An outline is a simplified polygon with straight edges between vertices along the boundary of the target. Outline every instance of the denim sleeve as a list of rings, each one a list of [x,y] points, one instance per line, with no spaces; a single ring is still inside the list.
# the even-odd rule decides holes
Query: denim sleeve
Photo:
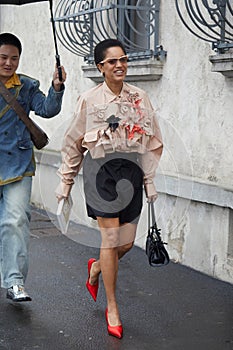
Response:
[[[47,96],[39,89],[39,83],[38,81],[34,81],[34,88],[31,94],[30,99],[30,110],[34,111],[36,115],[38,115],[45,118],[51,118],[55,116],[60,112],[62,103],[62,100],[64,92],[64,85],[60,92],[56,92],[52,85],[49,89]]]

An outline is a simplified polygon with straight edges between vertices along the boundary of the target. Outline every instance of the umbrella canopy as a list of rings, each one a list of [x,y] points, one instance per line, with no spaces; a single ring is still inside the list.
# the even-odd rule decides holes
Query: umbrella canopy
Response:
[[[54,42],[55,46],[56,58],[56,63],[58,68],[59,76],[60,81],[62,81],[62,72],[60,66],[60,57],[58,53],[57,43],[56,36],[55,26],[53,14],[52,4],[52,0],[0,0],[0,5],[22,5],[31,3],[35,3],[45,1],[49,1],[50,6],[51,20],[53,32]]]
[[[46,0],[9,0],[11,1],[5,0],[1,0],[0,3],[1,4],[5,4],[20,5],[29,3],[33,3],[37,2],[48,1]]]

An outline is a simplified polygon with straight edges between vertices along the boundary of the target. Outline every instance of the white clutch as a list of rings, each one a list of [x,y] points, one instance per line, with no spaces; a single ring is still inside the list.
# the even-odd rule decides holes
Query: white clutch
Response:
[[[71,195],[68,195],[70,196],[66,199],[64,198],[59,202],[57,210],[57,217],[61,232],[64,234],[66,234],[69,226],[71,210],[73,205],[73,201]]]

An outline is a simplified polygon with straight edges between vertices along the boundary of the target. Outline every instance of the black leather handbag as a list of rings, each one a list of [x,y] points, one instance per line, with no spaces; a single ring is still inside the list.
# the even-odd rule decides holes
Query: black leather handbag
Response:
[[[148,233],[146,241],[146,253],[148,257],[149,263],[152,267],[158,267],[163,266],[168,264],[170,260],[169,255],[164,245],[168,243],[163,242],[161,238],[161,232],[160,234],[161,229],[158,229],[155,218],[154,203],[149,201],[148,206]]]

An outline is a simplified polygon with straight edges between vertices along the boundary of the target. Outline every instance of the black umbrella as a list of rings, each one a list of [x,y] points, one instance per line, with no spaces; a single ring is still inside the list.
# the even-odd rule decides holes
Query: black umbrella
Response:
[[[58,53],[57,42],[56,37],[55,24],[54,20],[52,4],[52,0],[0,0],[0,6],[1,4],[10,5],[20,5],[32,3],[45,1],[49,1],[50,7],[51,20],[53,32],[54,42],[55,46],[55,50],[56,56],[55,54],[56,59],[56,63],[58,68],[59,76],[59,80],[62,81],[62,72],[60,66],[60,57]]]

